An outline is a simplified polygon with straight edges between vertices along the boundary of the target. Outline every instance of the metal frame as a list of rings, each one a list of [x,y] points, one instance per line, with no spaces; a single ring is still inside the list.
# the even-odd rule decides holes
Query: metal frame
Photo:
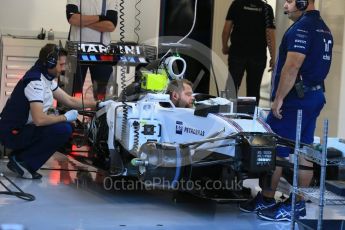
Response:
[[[294,172],[293,181],[292,198],[291,221],[291,229],[295,229],[295,223],[299,221],[295,217],[295,210],[296,196],[297,194],[306,197],[319,203],[319,212],[317,229],[319,230],[322,229],[323,217],[323,212],[325,204],[332,205],[345,205],[345,197],[339,196],[325,189],[326,169],[327,166],[336,165],[345,165],[345,159],[343,158],[328,160],[327,157],[327,151],[328,129],[328,119],[325,119],[323,123],[323,133],[322,150],[321,152],[310,147],[306,146],[301,148],[300,145],[301,128],[302,120],[302,110],[299,110],[297,116],[296,139],[295,143],[294,158]],[[303,156],[315,163],[319,164],[321,166],[320,181],[320,188],[298,188],[298,168],[299,156]]]

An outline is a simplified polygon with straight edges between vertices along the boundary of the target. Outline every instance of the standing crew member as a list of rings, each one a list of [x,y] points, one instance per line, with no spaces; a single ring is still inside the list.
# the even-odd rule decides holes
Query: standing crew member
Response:
[[[228,55],[228,66],[232,79],[227,80],[233,80],[235,88],[237,94],[241,84],[244,73],[246,70],[246,83],[247,81],[246,92],[247,96],[256,97],[257,104],[259,104],[260,96],[260,89],[262,78],[266,65],[267,57],[266,53],[267,53],[266,47],[268,47],[271,59],[269,63],[271,68],[273,67],[275,59],[275,28],[273,10],[271,6],[261,0],[234,0],[229,8],[222,34],[222,50],[223,54]],[[231,41],[230,48],[228,45],[229,37]]]
[[[296,134],[297,113],[298,109],[303,111],[301,134],[301,142],[308,144],[313,144],[314,133],[317,119],[325,103],[325,99],[323,87],[323,83],[329,72],[332,58],[333,38],[330,30],[322,19],[319,11],[315,10],[314,0],[286,0],[284,6],[285,12],[294,23],[286,32],[283,37],[281,42],[277,64],[274,71],[271,112],[268,116],[267,122],[275,133],[285,138],[295,140]],[[268,220],[278,221],[287,220],[291,220],[291,198],[285,202],[275,204],[274,197],[275,192],[282,174],[282,168],[277,166],[272,177],[270,189],[264,188],[262,194],[260,193],[252,200],[240,206],[241,210],[247,212],[257,212],[259,217]],[[312,163],[303,159],[299,162],[311,170],[299,170],[299,187],[308,187],[313,176]],[[296,218],[306,215],[305,201],[300,198],[296,205],[297,214]],[[289,148],[285,148],[277,147],[277,158],[282,159],[288,157],[293,151]]]
[[[100,43],[105,45],[109,45],[111,41],[111,34],[116,28],[118,16],[117,15],[117,0],[88,0],[82,2],[82,9],[80,9],[80,0],[67,0],[66,11],[67,20],[71,26],[68,40],[76,42],[80,42],[80,28],[81,30],[82,42],[91,42]],[[111,65],[82,65],[77,67],[76,76],[74,77],[73,90],[72,95],[83,93],[82,91],[86,75],[88,69],[90,70],[91,78],[93,85],[93,90],[94,98],[99,100],[105,98],[107,84],[111,76],[113,70]]]

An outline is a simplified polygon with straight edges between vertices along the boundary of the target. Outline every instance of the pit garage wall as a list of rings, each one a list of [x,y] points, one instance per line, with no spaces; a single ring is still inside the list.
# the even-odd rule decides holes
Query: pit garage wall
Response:
[[[345,2],[344,0],[320,0],[316,1],[317,5],[321,12],[321,15],[330,28],[334,37],[333,58],[330,72],[325,82],[326,88],[326,98],[327,102],[319,117],[317,125],[317,135],[321,136],[323,119],[329,119],[329,130],[330,136],[337,136],[345,138],[345,125],[344,121],[345,111],[345,73],[344,50],[344,43],[345,45],[344,36],[345,26],[344,22]]]
[[[214,13],[213,28],[212,51],[213,49],[212,57],[212,61],[214,69],[214,73],[215,74],[211,73],[210,82],[210,94],[216,95],[216,85],[214,79],[215,76],[218,83],[219,89],[221,91],[225,89],[226,81],[228,75],[227,60],[227,56],[222,54],[222,43],[221,36],[227,12],[232,0],[215,0],[214,3]]]
[[[342,55],[342,62],[341,66],[343,67],[341,72],[341,76],[340,89],[342,89],[340,93],[339,108],[339,119],[340,117],[338,124],[338,136],[342,138],[345,138],[345,52],[343,52]],[[345,44],[345,36],[343,36],[343,44]],[[343,26],[343,31],[345,31],[345,22]],[[345,7],[343,7],[343,12],[345,11]]]
[[[327,106],[324,110],[325,115],[327,116],[329,112],[336,114],[337,115],[335,118],[338,124],[335,124],[335,128],[331,127],[334,129],[337,128],[336,133],[340,138],[345,138],[345,72],[345,48],[344,50],[345,38],[344,33],[345,29],[345,25],[344,21],[345,17],[345,1],[341,0],[323,0],[321,6],[324,13],[323,16],[327,22],[331,24],[330,26],[334,36],[335,44],[334,50],[335,54],[333,57],[332,70],[334,69],[334,73],[331,72],[330,78],[327,83],[327,90],[328,88],[327,96],[332,95],[334,96],[328,100],[329,111]],[[334,122],[330,119],[331,123]]]
[[[7,34],[30,36],[36,36],[42,27],[49,31],[50,27],[54,30],[56,38],[67,38],[69,29],[69,25],[66,19],[65,8],[67,0],[1,0],[0,15],[0,32],[2,35]],[[160,0],[143,0],[139,3],[138,7],[141,11],[139,18],[141,21],[141,30],[139,31],[140,41],[146,41],[151,40],[147,43],[157,43],[157,39],[159,24]],[[136,13],[135,4],[138,0],[124,0],[125,4],[125,41],[136,41],[137,39],[134,33],[134,29],[137,24],[134,18]],[[116,42],[120,37],[119,24],[118,27],[112,35],[112,39]]]

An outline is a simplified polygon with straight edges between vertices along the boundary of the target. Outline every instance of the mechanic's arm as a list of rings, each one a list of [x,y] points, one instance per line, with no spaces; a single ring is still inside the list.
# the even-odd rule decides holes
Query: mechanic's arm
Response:
[[[96,106],[97,102],[93,100],[85,100],[82,102],[83,101],[79,98],[76,98],[69,95],[60,88],[57,88],[53,93],[54,98],[60,103],[69,108],[78,109],[82,109],[84,103],[84,108],[96,108]]]
[[[71,25],[78,26],[87,27],[94,30],[101,32],[111,32],[115,30],[117,23],[117,11],[113,10],[108,10],[105,15],[81,15],[77,6],[73,4],[68,4],[66,7],[66,16],[68,21]]]
[[[279,82],[278,88],[271,108],[273,114],[276,118],[280,119],[282,118],[281,109],[283,102],[284,99],[293,87],[295,83],[299,70],[303,63],[305,58],[305,55],[301,53],[295,52],[288,52],[286,61],[282,69],[281,76]]]
[[[266,34],[267,46],[269,50],[270,56],[269,67],[270,67],[269,71],[271,71],[274,66],[275,62],[276,45],[275,30],[276,29],[270,28],[266,28]]]
[[[222,51],[224,55],[227,55],[229,50],[229,46],[228,43],[233,26],[233,21],[229,20],[226,20],[223,28],[222,37]]]
[[[44,126],[66,121],[66,117],[63,115],[57,115],[59,116],[53,115],[47,115],[47,114],[43,112],[43,103],[41,102],[31,102],[30,105],[31,114],[33,121],[33,123],[37,126]]]
[[[269,71],[271,71],[273,68],[275,64],[276,44],[275,31],[276,27],[275,25],[274,14],[273,10],[271,6],[267,4],[265,8],[264,14],[265,18],[266,35],[266,39],[267,45],[270,55],[269,67]]]
[[[100,18],[100,16],[96,15],[81,15],[77,6],[73,4],[69,4],[67,5],[66,6],[66,13],[67,21],[68,21],[70,25],[76,26],[80,26],[84,27],[93,23],[99,22]]]
[[[94,23],[86,26],[89,28],[100,32],[112,32],[114,31],[116,27],[114,25],[111,21],[101,21],[99,22]]]
[[[84,27],[89,26],[89,25],[94,23],[99,22],[99,16],[97,15],[82,15],[82,16],[79,14],[73,14],[69,20],[69,24],[76,26],[79,26]],[[80,22],[80,18],[81,16],[81,20]]]
[[[100,32],[112,32],[115,30],[117,23],[118,18],[117,11],[113,10],[107,10],[106,15],[101,15],[99,20],[100,21],[86,26],[94,30],[96,30]]]

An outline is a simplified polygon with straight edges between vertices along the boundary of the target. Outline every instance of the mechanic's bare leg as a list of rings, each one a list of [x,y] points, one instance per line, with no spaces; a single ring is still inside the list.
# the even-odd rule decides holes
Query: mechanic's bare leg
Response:
[[[313,176],[313,170],[299,170],[298,175],[299,175],[298,182],[298,186],[301,187],[309,187],[311,183]],[[308,161],[303,157],[299,157],[299,161],[300,165],[302,165],[313,168],[313,163]],[[297,195],[297,199],[300,200],[303,198]]]
[[[299,187],[309,187],[311,183],[311,181],[313,177],[313,170],[299,170]],[[299,161],[301,166],[302,165],[313,168],[313,163],[306,160],[305,158],[301,157],[300,157]]]
[[[261,188],[263,189],[263,196],[267,198],[274,198],[275,193],[279,183],[280,179],[282,175],[282,167],[276,167],[276,168],[271,178],[270,188],[269,189],[265,188]],[[283,158],[277,157],[277,160],[286,160]]]
[[[274,198],[274,196],[280,180],[280,178],[282,175],[282,167],[276,167],[271,179],[271,185],[270,189],[264,189],[263,187],[263,196],[267,198]],[[299,170],[298,186],[301,187],[309,187],[312,179],[313,177],[313,170]],[[300,157],[299,160],[299,165],[307,166],[312,168],[314,164],[306,160],[302,157]],[[277,157],[277,160],[283,160],[285,159],[281,158]],[[297,196],[297,199],[299,200],[302,198],[299,196]]]
[[[259,183],[260,188],[261,186],[262,192],[258,192],[256,196],[254,198],[247,201],[241,204],[240,203],[239,209],[244,212],[249,213],[255,212],[258,213],[264,210],[269,209],[275,206],[276,202],[274,198],[275,191],[279,182],[280,178],[282,174],[282,167],[276,167],[274,171],[267,172],[261,175],[260,174]],[[279,157],[276,158],[279,159]]]

